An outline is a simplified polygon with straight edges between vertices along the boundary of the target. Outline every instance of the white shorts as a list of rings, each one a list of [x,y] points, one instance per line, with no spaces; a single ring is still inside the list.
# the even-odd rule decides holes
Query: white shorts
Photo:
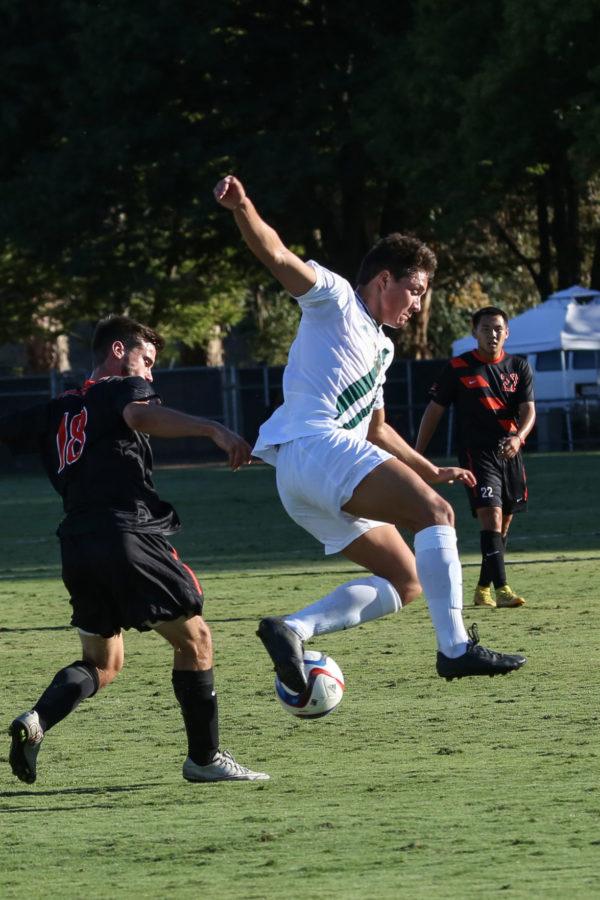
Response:
[[[388,523],[352,516],[341,508],[351,497],[358,484],[376,467],[392,457],[390,453],[363,439],[354,438],[343,429],[298,438],[281,445],[277,453],[276,470],[277,487],[283,506],[294,521],[321,542],[327,555],[339,552],[367,531]]]

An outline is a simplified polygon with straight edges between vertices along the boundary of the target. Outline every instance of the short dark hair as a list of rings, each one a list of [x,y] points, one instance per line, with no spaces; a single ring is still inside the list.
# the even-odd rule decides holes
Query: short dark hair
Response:
[[[480,320],[485,316],[501,316],[507,326],[509,321],[507,313],[499,307],[493,306],[489,306],[478,309],[472,314],[472,325],[473,329],[476,328]]]
[[[357,276],[357,285],[365,285],[373,278],[386,268],[396,280],[412,274],[418,270],[424,270],[431,280],[437,267],[437,260],[433,251],[416,237],[395,232],[381,239],[371,248],[362,261]]]
[[[164,347],[164,339],[153,329],[124,315],[112,315],[99,321],[95,329],[92,341],[92,352],[94,364],[98,365],[105,361],[114,342],[118,340],[129,350],[146,342],[154,345],[158,354]]]

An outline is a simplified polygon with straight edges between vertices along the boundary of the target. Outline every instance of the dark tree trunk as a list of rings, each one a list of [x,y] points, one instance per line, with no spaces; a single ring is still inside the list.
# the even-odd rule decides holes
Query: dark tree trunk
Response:
[[[551,276],[552,261],[551,256],[551,242],[550,225],[548,211],[548,197],[547,184],[545,177],[536,179],[536,195],[537,217],[539,252],[539,272],[536,284],[543,301],[552,291]]]
[[[594,248],[590,278],[590,287],[596,290],[600,290],[600,229],[595,232]]]
[[[579,223],[579,197],[565,158],[561,155],[550,167],[550,181],[554,214],[551,227],[552,238],[555,250],[558,289],[570,287],[580,279]]]
[[[36,335],[25,340],[24,345],[26,357],[26,364],[27,372],[31,374],[39,374],[48,372],[55,366],[56,360],[56,343],[54,339],[50,339]]]

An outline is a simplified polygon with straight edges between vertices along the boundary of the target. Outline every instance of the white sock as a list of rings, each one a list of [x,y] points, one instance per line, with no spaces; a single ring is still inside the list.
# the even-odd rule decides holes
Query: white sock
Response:
[[[458,555],[456,533],[452,526],[431,526],[416,533],[414,542],[417,571],[424,592],[435,631],[439,650],[448,657],[455,658],[466,652],[468,639],[462,617],[462,569]]]
[[[377,576],[371,576],[343,584],[329,594],[297,612],[285,617],[285,622],[305,641],[316,635],[347,629],[400,610],[402,606],[401,598],[390,582]]]

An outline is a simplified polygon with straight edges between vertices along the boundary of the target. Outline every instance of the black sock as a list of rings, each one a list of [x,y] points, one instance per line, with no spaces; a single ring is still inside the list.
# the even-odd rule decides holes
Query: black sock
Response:
[[[482,558],[479,580],[479,586],[489,588],[492,581],[492,575],[490,571],[489,562],[486,554],[487,542],[484,542],[483,534],[490,534],[491,532],[480,531],[480,542]]]
[[[489,570],[487,558],[483,554],[483,547],[482,550],[482,560],[479,579],[478,585],[485,588],[489,588],[491,584],[491,577],[489,573]]]
[[[503,587],[506,583],[506,577],[504,561],[504,545],[501,533],[494,531],[483,530],[480,534],[482,557],[482,571],[485,564],[486,575],[493,583],[495,588]]]
[[[67,716],[85,699],[94,695],[99,687],[99,679],[97,670],[95,666],[84,661],[75,661],[70,665],[57,672],[52,682],[44,692],[33,708],[38,714],[43,732],[47,731]]]
[[[188,740],[188,755],[197,765],[206,765],[211,762],[218,747],[218,711],[216,694],[214,690],[214,680],[212,668],[204,671],[173,670],[172,677],[173,690],[181,708]]]

